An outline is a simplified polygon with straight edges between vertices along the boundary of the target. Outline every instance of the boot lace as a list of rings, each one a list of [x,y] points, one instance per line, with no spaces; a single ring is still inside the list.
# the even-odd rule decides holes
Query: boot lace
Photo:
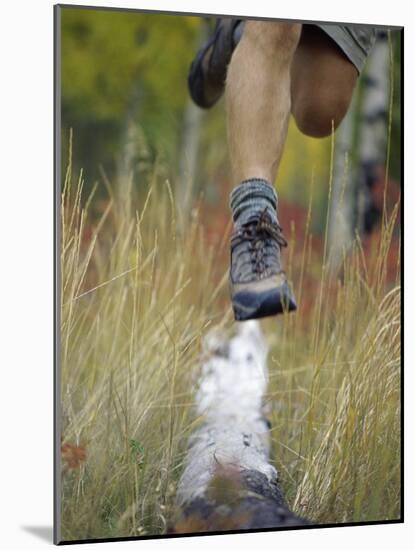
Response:
[[[287,247],[287,242],[282,233],[284,229],[276,222],[272,222],[266,207],[259,215],[252,218],[244,224],[232,235],[231,242],[232,248],[245,241],[249,241],[250,245],[249,249],[252,256],[253,270],[260,276],[266,276],[268,265],[266,258],[266,245],[270,239],[274,241],[281,247]]]

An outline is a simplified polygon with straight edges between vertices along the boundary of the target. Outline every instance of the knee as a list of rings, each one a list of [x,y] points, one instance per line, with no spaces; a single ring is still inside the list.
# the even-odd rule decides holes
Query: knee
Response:
[[[331,134],[332,130],[335,130],[343,119],[348,109],[351,97],[347,94],[339,92],[333,94],[319,93],[316,97],[308,95],[299,98],[293,102],[292,109],[293,116],[300,131],[306,135],[317,138],[325,137]]]
[[[276,54],[280,57],[285,53],[290,56],[295,50],[298,44],[301,33],[302,25],[295,23],[286,23],[267,21],[248,21],[243,34],[257,46],[262,48],[264,52],[272,56]]]

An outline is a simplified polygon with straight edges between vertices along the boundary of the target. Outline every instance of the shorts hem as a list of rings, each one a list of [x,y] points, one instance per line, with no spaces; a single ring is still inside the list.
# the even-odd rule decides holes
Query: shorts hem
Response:
[[[320,28],[335,42],[357,69],[360,74],[367,58],[368,54],[348,33],[345,28],[335,25],[316,25]]]

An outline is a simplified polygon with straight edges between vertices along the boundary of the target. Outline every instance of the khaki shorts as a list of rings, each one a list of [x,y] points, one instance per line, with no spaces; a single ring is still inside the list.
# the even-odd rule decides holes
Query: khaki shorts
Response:
[[[331,24],[317,24],[317,26],[330,36],[360,72],[363,67],[370,50],[375,41],[376,33],[375,26],[354,25],[346,26]]]

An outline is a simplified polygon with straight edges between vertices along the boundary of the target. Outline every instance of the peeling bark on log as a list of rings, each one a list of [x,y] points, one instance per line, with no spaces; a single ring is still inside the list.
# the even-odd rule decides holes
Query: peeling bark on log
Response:
[[[263,397],[267,387],[268,375],[266,362],[267,347],[258,323],[254,321],[239,323],[236,335],[228,341],[216,333],[210,333],[205,343],[205,359],[203,363],[199,386],[196,396],[196,413],[203,418],[203,423],[190,437],[184,471],[178,487],[176,501],[182,515],[174,527],[175,532],[200,532],[282,527],[309,523],[288,511],[279,483],[277,470],[269,463],[270,446],[269,421],[263,416]]]

